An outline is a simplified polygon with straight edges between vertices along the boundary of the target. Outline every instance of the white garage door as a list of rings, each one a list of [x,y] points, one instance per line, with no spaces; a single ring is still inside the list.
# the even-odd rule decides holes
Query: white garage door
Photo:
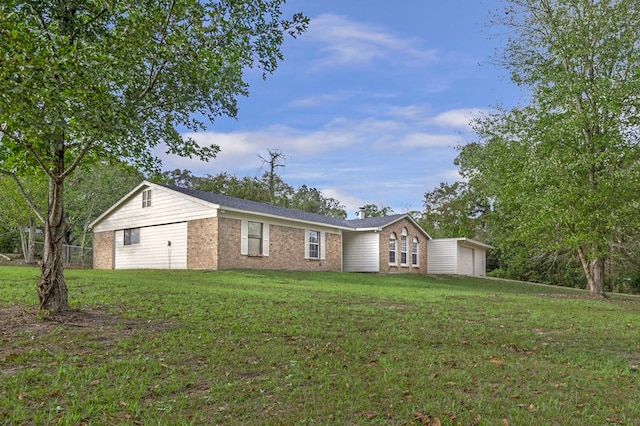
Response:
[[[115,237],[115,269],[186,269],[187,265],[187,222],[173,224],[139,228],[139,238],[137,243],[124,245],[124,230],[117,231]]]
[[[464,275],[474,275],[474,249],[465,247],[460,247],[459,256],[459,274]]]

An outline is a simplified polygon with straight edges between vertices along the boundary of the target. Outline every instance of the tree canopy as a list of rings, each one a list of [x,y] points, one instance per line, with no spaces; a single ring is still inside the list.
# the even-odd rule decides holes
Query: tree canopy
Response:
[[[203,146],[181,136],[181,130],[200,130],[221,115],[236,117],[237,97],[248,95],[248,87],[242,76],[247,68],[257,67],[266,75],[274,71],[282,57],[280,47],[286,34],[297,35],[306,30],[307,18],[298,13],[289,19],[282,18],[283,0],[172,0],[164,2],[129,0],[91,0],[55,1],[10,0],[0,3],[0,169],[17,176],[28,167],[39,167],[49,178],[49,198],[45,227],[45,251],[38,289],[41,309],[64,310],[68,307],[61,255],[65,231],[63,187],[65,181],[81,163],[102,160],[126,160],[145,169],[158,169],[157,149],[184,156],[196,156],[205,160],[213,158],[218,150],[218,146]]]
[[[493,208],[493,244],[506,248],[518,244],[536,248],[538,252],[573,252],[582,266],[590,292],[604,295],[605,265],[612,255],[613,244],[622,237],[636,234],[639,227],[640,159],[639,132],[640,90],[640,5],[634,0],[506,0],[507,8],[499,22],[512,30],[502,60],[516,83],[526,88],[531,95],[530,104],[485,117],[477,122],[476,130],[481,141],[462,147],[458,161],[471,188],[487,197]]]

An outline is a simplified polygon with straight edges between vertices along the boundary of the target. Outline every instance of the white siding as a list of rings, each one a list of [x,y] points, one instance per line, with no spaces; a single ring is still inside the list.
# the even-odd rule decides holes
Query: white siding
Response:
[[[374,232],[364,232],[360,233],[352,232],[343,232],[343,270],[347,272],[379,272],[379,234]]]
[[[140,244],[124,245],[124,230],[115,231],[115,269],[187,269],[187,222],[140,228]],[[171,246],[167,245],[170,240]]]
[[[486,276],[486,259],[487,249],[477,248],[475,250],[475,260],[474,271],[475,275],[480,276]]]
[[[448,240],[429,240],[427,243],[427,273],[432,274],[457,274],[457,255],[458,253],[456,240]]]
[[[458,254],[459,255],[458,268],[458,274],[463,275],[474,275],[474,249],[468,247],[460,246]]]
[[[143,227],[162,224],[173,223],[216,216],[217,211],[209,204],[192,200],[185,196],[160,187],[152,187],[151,206],[142,208],[143,194],[144,187],[94,227],[94,232],[99,232],[111,230],[121,230],[125,228]]]

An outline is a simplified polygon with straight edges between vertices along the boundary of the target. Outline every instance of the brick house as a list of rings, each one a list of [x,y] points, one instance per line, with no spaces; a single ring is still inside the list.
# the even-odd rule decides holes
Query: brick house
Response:
[[[97,269],[206,269],[210,270],[243,268],[327,271],[427,273],[427,242],[432,239],[408,214],[346,220],[210,193],[144,181],[99,217],[91,224],[94,234],[93,266]]]

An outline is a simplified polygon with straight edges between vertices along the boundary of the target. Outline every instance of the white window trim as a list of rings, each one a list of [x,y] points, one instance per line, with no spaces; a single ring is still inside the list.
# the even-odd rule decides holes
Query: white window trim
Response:
[[[411,250],[411,265],[414,267],[419,267],[420,265],[420,243],[418,238],[414,237],[412,241]],[[413,259],[414,251],[413,252],[414,244],[416,249],[415,253],[416,261],[417,262],[413,263]]]
[[[248,255],[248,245],[248,226],[249,220],[241,220],[241,234],[240,249],[241,255]],[[259,222],[263,224],[262,225],[262,256],[269,256],[269,223]]]
[[[325,260],[325,249],[326,239],[324,231],[311,230],[307,229],[304,234],[305,235],[304,250],[305,250],[304,255],[304,259],[317,260]],[[320,236],[319,241],[319,257],[310,257],[310,242],[309,244],[310,236],[311,231],[319,232]]]
[[[394,232],[389,235],[389,243],[388,256],[387,256],[389,263],[389,265],[396,266],[398,263],[398,242],[397,237]],[[389,259],[391,251],[393,251],[394,255],[394,262],[393,262]],[[394,243],[394,248],[395,249],[391,250],[391,244],[390,244],[393,239]]]

